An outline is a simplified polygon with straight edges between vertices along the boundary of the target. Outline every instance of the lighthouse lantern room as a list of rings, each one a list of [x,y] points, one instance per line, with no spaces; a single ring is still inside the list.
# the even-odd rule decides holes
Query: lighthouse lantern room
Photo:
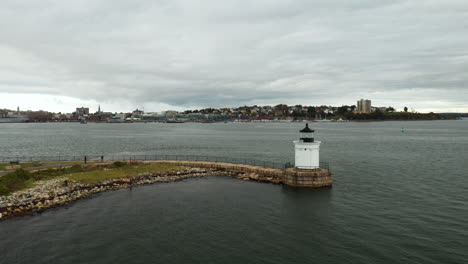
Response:
[[[315,169],[319,168],[319,157],[320,141],[314,141],[314,130],[309,128],[308,124],[305,125],[307,126],[300,131],[300,141],[294,141],[295,149],[295,167],[301,169]]]

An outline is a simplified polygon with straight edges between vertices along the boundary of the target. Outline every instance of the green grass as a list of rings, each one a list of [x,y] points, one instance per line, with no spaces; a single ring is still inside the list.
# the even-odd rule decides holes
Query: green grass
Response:
[[[34,185],[34,182],[68,174],[81,172],[85,170],[84,168],[79,165],[74,165],[68,168],[59,168],[42,170],[34,173],[27,171],[22,168],[21,169],[17,169],[0,177],[0,196],[7,195],[13,192],[31,187]],[[90,168],[95,170],[98,168]],[[33,167],[36,165],[30,165]]]
[[[42,180],[60,176],[69,174],[82,172],[86,169],[79,165],[74,165],[68,168],[51,168],[43,170],[33,173],[33,176],[35,180]],[[87,170],[95,170],[98,168],[91,168]]]
[[[35,179],[31,173],[22,169],[18,169],[13,172],[7,174],[1,177],[0,178],[0,196],[5,195],[7,195],[12,192],[24,189],[31,187],[34,183]]]
[[[99,183],[106,180],[123,178],[136,176],[140,173],[153,172],[161,172],[182,170],[184,167],[172,165],[158,164],[138,164],[132,165],[125,162],[117,162],[106,167],[107,168],[93,167],[85,168],[77,164],[67,168],[52,168],[32,173],[21,168],[0,177],[0,196],[7,195],[16,191],[32,187],[36,181],[58,177],[83,183],[92,184]]]
[[[0,163],[0,171],[4,170],[5,168],[6,167],[10,165],[7,163]]]
[[[77,181],[82,183],[93,184],[99,183],[106,180],[123,178],[136,176],[140,173],[151,172],[158,172],[175,171],[184,169],[184,167],[172,165],[158,164],[150,164],[148,165],[128,165],[121,167],[104,170],[96,170],[70,174],[63,176],[67,178],[67,179]]]

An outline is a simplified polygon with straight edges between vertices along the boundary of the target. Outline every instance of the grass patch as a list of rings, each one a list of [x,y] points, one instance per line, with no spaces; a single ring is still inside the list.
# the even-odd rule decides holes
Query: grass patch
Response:
[[[109,169],[103,170],[96,170],[77,173],[72,174],[64,176],[71,180],[73,180],[84,183],[91,184],[99,183],[106,180],[123,178],[136,176],[140,173],[153,172],[160,172],[175,171],[184,169],[184,167],[172,165],[160,164],[154,164],[144,165],[138,164],[140,165],[128,165],[116,168]]]
[[[69,174],[82,172],[86,170],[81,166],[79,165],[74,165],[68,168],[51,168],[43,170],[36,172],[32,175],[35,180],[42,180],[51,178],[55,177]]]
[[[42,180],[63,175],[73,173],[77,173],[85,170],[79,165],[75,165],[69,168],[63,168],[51,169],[43,170],[38,172],[32,173],[21,168],[9,173],[4,175],[5,176],[0,177],[0,196],[4,196],[16,191],[28,188],[33,186],[35,181]]]
[[[21,169],[18,169],[13,172],[7,174],[1,177],[0,178],[0,196],[7,195],[12,192],[27,188],[33,185],[33,184],[35,180],[32,174],[29,172],[25,170]]]
[[[115,161],[113,164],[113,166],[119,168],[119,167],[123,167],[129,164],[127,162],[119,161]]]
[[[0,163],[0,171],[5,169],[5,167],[10,166],[8,163]]]
[[[4,196],[16,191],[28,188],[33,186],[35,181],[43,180],[56,177],[62,176],[67,179],[89,184],[95,184],[106,180],[123,178],[136,176],[141,173],[154,172],[162,172],[182,170],[184,167],[172,165],[160,164],[128,164],[125,162],[109,165],[105,168],[93,167],[85,168],[77,164],[67,168],[52,168],[32,173],[21,168],[0,177],[0,196]]]

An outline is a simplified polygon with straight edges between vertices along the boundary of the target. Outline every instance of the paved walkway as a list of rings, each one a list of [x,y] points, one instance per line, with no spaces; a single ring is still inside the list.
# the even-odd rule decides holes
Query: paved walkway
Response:
[[[80,165],[83,163],[71,162],[70,163],[64,162],[60,162],[62,163],[48,163],[40,165],[41,166],[22,168],[25,170],[30,171],[34,170],[52,168],[56,168],[66,166],[70,166],[78,164]],[[2,170],[4,171],[0,171],[0,177],[6,174],[15,171],[13,170]]]

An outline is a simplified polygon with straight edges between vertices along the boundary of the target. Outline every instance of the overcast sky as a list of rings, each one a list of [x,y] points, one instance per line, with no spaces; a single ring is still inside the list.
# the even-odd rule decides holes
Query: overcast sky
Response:
[[[125,111],[144,107],[146,111],[177,110],[211,107],[234,106],[258,104],[351,105],[361,98],[371,99],[374,105],[401,108],[407,106],[422,112],[468,111],[468,0],[216,0],[68,0],[44,1],[2,0],[0,11],[0,108],[15,108],[71,112],[78,106],[84,105],[96,110],[99,103],[106,111]]]

